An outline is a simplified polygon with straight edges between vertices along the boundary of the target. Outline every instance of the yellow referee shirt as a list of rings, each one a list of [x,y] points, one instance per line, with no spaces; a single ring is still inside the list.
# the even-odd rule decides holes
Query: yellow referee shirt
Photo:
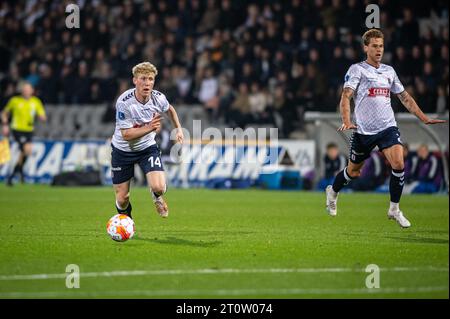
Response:
[[[34,96],[27,100],[21,96],[15,96],[10,99],[7,104],[4,110],[9,111],[12,115],[12,119],[11,128],[14,130],[24,132],[32,132],[34,128],[34,120],[36,115],[41,116],[45,116],[45,111],[42,103],[40,99]]]

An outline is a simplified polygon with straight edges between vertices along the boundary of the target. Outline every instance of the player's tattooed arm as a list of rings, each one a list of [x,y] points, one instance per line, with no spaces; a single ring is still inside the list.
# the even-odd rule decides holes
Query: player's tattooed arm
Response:
[[[443,120],[435,119],[431,119],[426,115],[424,114],[413,98],[409,95],[407,91],[406,90],[397,95],[399,98],[401,102],[409,112],[413,114],[418,118],[425,124],[431,124],[444,123],[447,121]]]
[[[343,89],[343,90],[340,101],[340,111],[342,120],[342,124],[338,131],[343,131],[351,129],[356,129],[356,125],[351,122],[351,114],[350,101],[353,95],[354,91],[354,90],[348,87],[347,87]]]

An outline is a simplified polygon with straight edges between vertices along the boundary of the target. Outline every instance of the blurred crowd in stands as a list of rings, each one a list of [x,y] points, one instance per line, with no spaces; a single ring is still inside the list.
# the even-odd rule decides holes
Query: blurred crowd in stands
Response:
[[[427,145],[423,144],[419,145],[416,150],[410,150],[408,144],[404,144],[405,179],[404,194],[417,193],[433,193],[442,191],[445,186],[444,173],[444,169],[441,156],[446,156],[448,163],[448,151],[443,155],[439,152],[435,151],[430,151]],[[389,192],[389,182],[391,171],[389,164],[384,155],[378,151],[373,151],[370,157],[366,160],[361,172],[361,176],[349,183],[349,189],[356,191],[364,191]],[[326,186],[333,184],[335,175],[347,166],[347,157],[340,153],[338,146],[334,143],[329,143],[326,148],[326,152],[323,158],[324,171],[317,185],[317,190],[325,190]]]
[[[250,1],[246,0],[183,0],[73,1],[81,7],[80,29],[67,29],[65,25],[65,1],[17,1],[5,0],[0,3],[0,103],[3,108],[7,99],[15,93],[17,83],[23,78],[36,86],[38,95],[47,104],[88,104],[107,103],[112,105],[119,93],[130,87],[131,67],[142,61],[150,61],[158,67],[159,71],[155,88],[165,93],[172,104],[202,104],[212,120],[242,127],[250,123],[272,124],[282,128],[282,134],[287,137],[294,129],[302,126],[302,114],[306,111],[336,112],[345,73],[349,66],[364,59],[360,38],[365,29],[366,5],[374,1],[335,0]],[[415,97],[423,110],[430,113],[448,111],[448,7],[446,1],[382,1],[378,2],[381,14],[381,28],[385,35],[385,62],[394,66],[407,90]],[[396,111],[405,111],[398,101],[393,104]]]

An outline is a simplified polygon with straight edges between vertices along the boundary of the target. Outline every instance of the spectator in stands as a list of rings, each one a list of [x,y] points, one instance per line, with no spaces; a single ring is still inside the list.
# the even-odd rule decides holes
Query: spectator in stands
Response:
[[[29,72],[25,79],[28,83],[29,83],[34,87],[36,87],[38,85],[40,78],[39,74],[38,73],[38,64],[36,61],[32,61],[34,62],[31,62],[29,68]]]
[[[412,46],[418,42],[419,32],[419,26],[417,22],[414,18],[414,14],[410,8],[407,7],[403,9],[403,18],[401,26],[398,29],[398,42],[403,45],[406,49],[410,49]]]
[[[213,67],[207,67],[203,78],[200,85],[200,89],[198,95],[198,100],[202,103],[210,118],[210,120],[213,120],[213,117],[218,108],[218,92],[219,86],[218,79],[215,77]]]
[[[78,67],[77,74],[73,80],[73,82],[68,84],[67,90],[71,91],[71,93],[67,92],[72,96],[70,102],[76,104],[84,104],[89,103],[92,80],[88,72],[88,64],[84,61],[79,61]]]
[[[345,58],[343,50],[341,46],[336,46],[333,50],[333,56],[330,60],[331,62],[327,69],[327,74],[329,77],[330,86],[333,88],[342,84],[342,76],[346,71],[349,67],[351,63]]]
[[[433,113],[434,110],[436,106],[436,101],[435,97],[425,83],[422,78],[416,78],[415,84],[416,88],[417,101],[418,105],[421,105],[421,107],[425,113]]]
[[[158,83],[158,90],[164,91],[167,98],[171,100],[175,100],[178,95],[178,90],[176,84],[176,75],[173,71],[175,70],[175,68],[171,68],[167,66],[166,66],[161,69],[163,70],[162,71],[161,78]]]
[[[253,118],[251,114],[249,96],[249,92],[248,85],[244,82],[239,85],[239,89],[235,99],[231,106],[231,110],[226,114],[225,118],[227,122],[234,126],[241,127],[243,130],[248,123],[253,121]]]
[[[404,143],[403,146],[404,165],[405,167],[405,183],[408,184],[412,182],[413,182],[417,166],[418,158],[416,153],[410,152],[408,143]]]
[[[297,96],[299,100],[299,104],[308,108],[316,110],[320,110],[325,107],[322,103],[327,88],[325,78],[323,74],[316,66],[312,64],[308,64],[306,67],[306,76],[301,80],[300,85],[297,91]],[[315,94],[315,92],[320,92],[320,94]]]
[[[212,31],[218,24],[220,16],[220,10],[217,5],[215,0],[207,0],[206,8],[201,20],[198,26],[197,31],[200,33],[204,33]]]
[[[448,92],[448,84],[446,88],[444,86],[440,85],[437,90],[438,94],[436,109],[436,112],[440,114],[443,114],[449,110],[448,99],[448,93],[446,93],[446,89]]]
[[[253,82],[251,85],[251,91],[249,95],[249,99],[250,109],[254,122],[258,124],[274,124],[273,117],[272,113],[268,111],[268,97],[266,93],[260,86],[258,82]]]
[[[241,82],[245,81],[250,86],[255,80],[259,83],[261,91],[272,91],[272,83],[283,85],[289,91],[296,92],[296,104],[319,111],[335,112],[343,74],[348,62],[359,58],[359,37],[363,30],[365,17],[357,12],[364,12],[364,3],[354,0],[305,1],[297,0],[282,2],[254,2],[232,0],[178,1],[158,0],[155,5],[145,1],[115,2],[108,5],[89,1],[83,1],[82,11],[86,18],[79,32],[68,32],[63,23],[55,23],[55,14],[64,14],[64,3],[44,2],[24,8],[24,0],[2,3],[0,25],[0,100],[6,100],[11,88],[21,80],[38,81],[36,89],[46,103],[68,102],[85,104],[99,101],[106,102],[105,88],[112,87],[113,95],[120,80],[128,77],[128,69],[138,61],[153,60],[161,69],[170,68],[173,77],[174,64],[187,70],[175,93],[175,100],[185,104],[198,103],[198,99],[185,96],[187,86],[197,93],[205,82],[204,69],[212,65],[215,79],[225,74],[233,78],[232,84],[235,95]],[[447,110],[443,103],[448,99],[448,26],[442,27],[448,11],[444,6],[427,5],[419,6],[411,1],[401,7],[389,1],[380,2],[382,23],[386,29],[386,47],[391,49],[393,67],[402,71],[404,85],[418,86],[418,92],[430,112]],[[69,92],[67,84],[80,81],[78,65],[83,60],[87,65],[87,74],[80,77],[91,79],[93,83],[74,92]],[[436,13],[429,30],[423,30],[418,18],[430,18],[432,10]],[[298,69],[300,64],[306,76],[294,76],[294,66]],[[279,78],[288,77],[282,84]]]
[[[332,183],[337,173],[338,173],[345,168],[347,161],[346,157],[340,153],[337,143],[332,142],[326,145],[326,153],[323,158],[324,172],[322,179],[318,183],[317,189],[323,191],[326,187]]]
[[[39,82],[37,88],[36,86],[37,95],[40,96],[44,104],[48,103],[49,104],[54,104],[57,102],[58,84],[56,79],[54,75],[54,72],[50,66],[46,64],[41,64],[39,69],[40,73],[41,80]]]
[[[414,173],[414,179],[415,183],[413,183],[412,193],[433,193],[439,191],[441,185],[442,179],[442,175],[440,163],[438,159],[434,154],[430,153],[428,146],[423,144],[418,147],[417,154],[418,158],[417,167]]]
[[[192,78],[188,75],[188,71],[186,67],[182,66],[180,67],[176,67],[175,83],[177,88],[177,97],[176,102],[179,103],[189,103],[189,104],[193,102],[193,82]]]
[[[280,129],[281,137],[285,138],[289,138],[289,136],[293,131],[295,127],[295,123],[299,120],[297,113],[296,106],[289,94],[287,94],[285,87],[282,85],[277,85],[274,90],[274,91],[270,107],[277,116],[281,119],[281,123],[276,126]]]
[[[231,84],[231,77],[225,75],[221,75],[219,79],[219,107],[217,116],[220,122],[224,123],[227,114],[230,110],[230,108],[235,98],[235,94],[233,88]]]

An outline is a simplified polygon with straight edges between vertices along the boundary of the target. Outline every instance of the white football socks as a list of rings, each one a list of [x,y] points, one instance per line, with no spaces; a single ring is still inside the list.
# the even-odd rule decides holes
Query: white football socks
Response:
[[[399,203],[396,203],[390,202],[390,209],[388,209],[392,212],[396,212],[400,210],[399,207]]]

